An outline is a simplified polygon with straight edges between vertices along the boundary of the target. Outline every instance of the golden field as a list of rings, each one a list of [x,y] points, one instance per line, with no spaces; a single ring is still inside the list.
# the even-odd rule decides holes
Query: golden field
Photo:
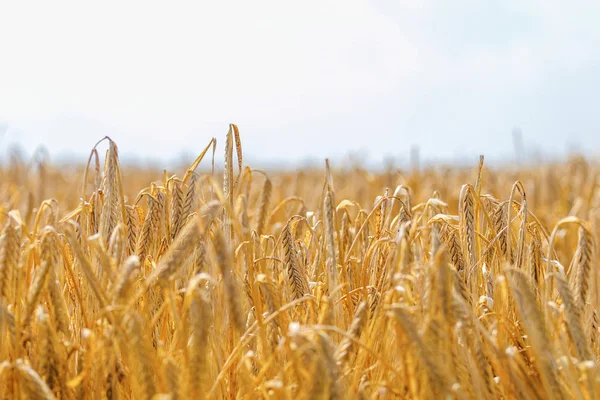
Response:
[[[244,165],[239,130],[232,124],[222,146],[212,139],[188,170],[161,172],[121,166],[117,145],[108,138],[92,151],[87,167],[61,168],[38,158],[31,161],[9,160],[0,172],[0,398],[7,399],[455,399],[600,399],[600,295],[596,243],[600,229],[600,169],[582,158],[532,167],[507,166],[499,170],[488,169],[482,159],[469,168],[447,167],[371,172],[358,166],[323,165],[322,170],[262,171]],[[213,165],[214,150],[225,153],[224,165]]]

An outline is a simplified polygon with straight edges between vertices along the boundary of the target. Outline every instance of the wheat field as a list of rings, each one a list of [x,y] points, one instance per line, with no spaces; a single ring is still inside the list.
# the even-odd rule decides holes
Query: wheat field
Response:
[[[31,161],[14,156],[0,170],[0,399],[596,399],[600,397],[600,333],[597,240],[600,229],[600,169],[582,158],[532,167],[507,166],[499,170],[487,169],[483,157],[470,168],[446,167],[372,172],[355,164],[297,171],[260,171],[244,165],[239,130],[232,124],[222,145],[212,138],[188,170],[168,171],[121,167],[116,143],[107,137],[93,148],[88,163],[75,168],[62,168],[35,156]],[[215,166],[214,153],[225,151],[224,164]]]

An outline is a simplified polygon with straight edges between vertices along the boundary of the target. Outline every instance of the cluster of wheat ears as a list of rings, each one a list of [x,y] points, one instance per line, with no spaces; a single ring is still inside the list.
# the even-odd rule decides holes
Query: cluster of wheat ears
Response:
[[[225,163],[215,171],[215,138],[182,176],[121,168],[116,144],[109,138],[103,170],[96,145],[85,169],[61,169],[39,160],[28,164],[15,157],[0,170],[0,399],[168,399],[243,398],[312,399],[364,398],[597,399],[600,395],[599,278],[594,240],[600,228],[600,172],[580,157],[553,167],[486,169],[481,157],[478,168],[449,168],[371,173],[358,165],[297,172],[264,172],[243,166],[239,130],[232,124],[225,140]]]

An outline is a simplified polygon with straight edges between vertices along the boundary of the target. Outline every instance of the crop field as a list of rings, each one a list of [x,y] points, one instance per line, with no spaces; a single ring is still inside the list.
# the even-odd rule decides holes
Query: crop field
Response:
[[[600,302],[597,240],[600,229],[600,169],[591,161],[577,156],[555,164],[487,168],[483,156],[468,167],[431,167],[373,172],[358,165],[338,165],[323,161],[322,167],[294,171],[254,169],[245,164],[238,127],[231,125],[225,138],[206,140],[192,165],[179,171],[148,170],[120,164],[117,144],[107,137],[93,148],[89,159],[69,169],[45,161],[44,157],[6,159],[0,173],[0,399],[600,399]],[[214,162],[214,152],[225,154],[224,162]]]

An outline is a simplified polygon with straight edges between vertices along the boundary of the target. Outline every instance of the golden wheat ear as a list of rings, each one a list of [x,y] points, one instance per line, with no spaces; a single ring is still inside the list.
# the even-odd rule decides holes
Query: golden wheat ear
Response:
[[[289,284],[294,299],[299,299],[309,292],[307,280],[305,274],[298,261],[295,238],[292,232],[291,223],[289,220],[283,232],[282,244],[284,253],[284,260],[286,267]]]
[[[33,399],[54,400],[55,398],[52,391],[35,370],[28,365],[27,365],[20,359],[18,359],[15,364],[15,369],[19,378],[19,381],[22,386],[22,390],[26,398]]]
[[[187,374],[187,395],[191,398],[202,398],[210,387],[210,381],[208,377],[209,368],[208,364],[209,358],[209,329],[211,322],[211,308],[207,294],[202,290],[195,288],[189,294],[191,301],[189,311],[189,324],[190,330],[187,351],[188,355]]]
[[[265,180],[261,192],[259,206],[259,211],[257,221],[256,231],[259,235],[263,234],[266,227],[267,218],[273,189],[271,180],[265,175]]]

